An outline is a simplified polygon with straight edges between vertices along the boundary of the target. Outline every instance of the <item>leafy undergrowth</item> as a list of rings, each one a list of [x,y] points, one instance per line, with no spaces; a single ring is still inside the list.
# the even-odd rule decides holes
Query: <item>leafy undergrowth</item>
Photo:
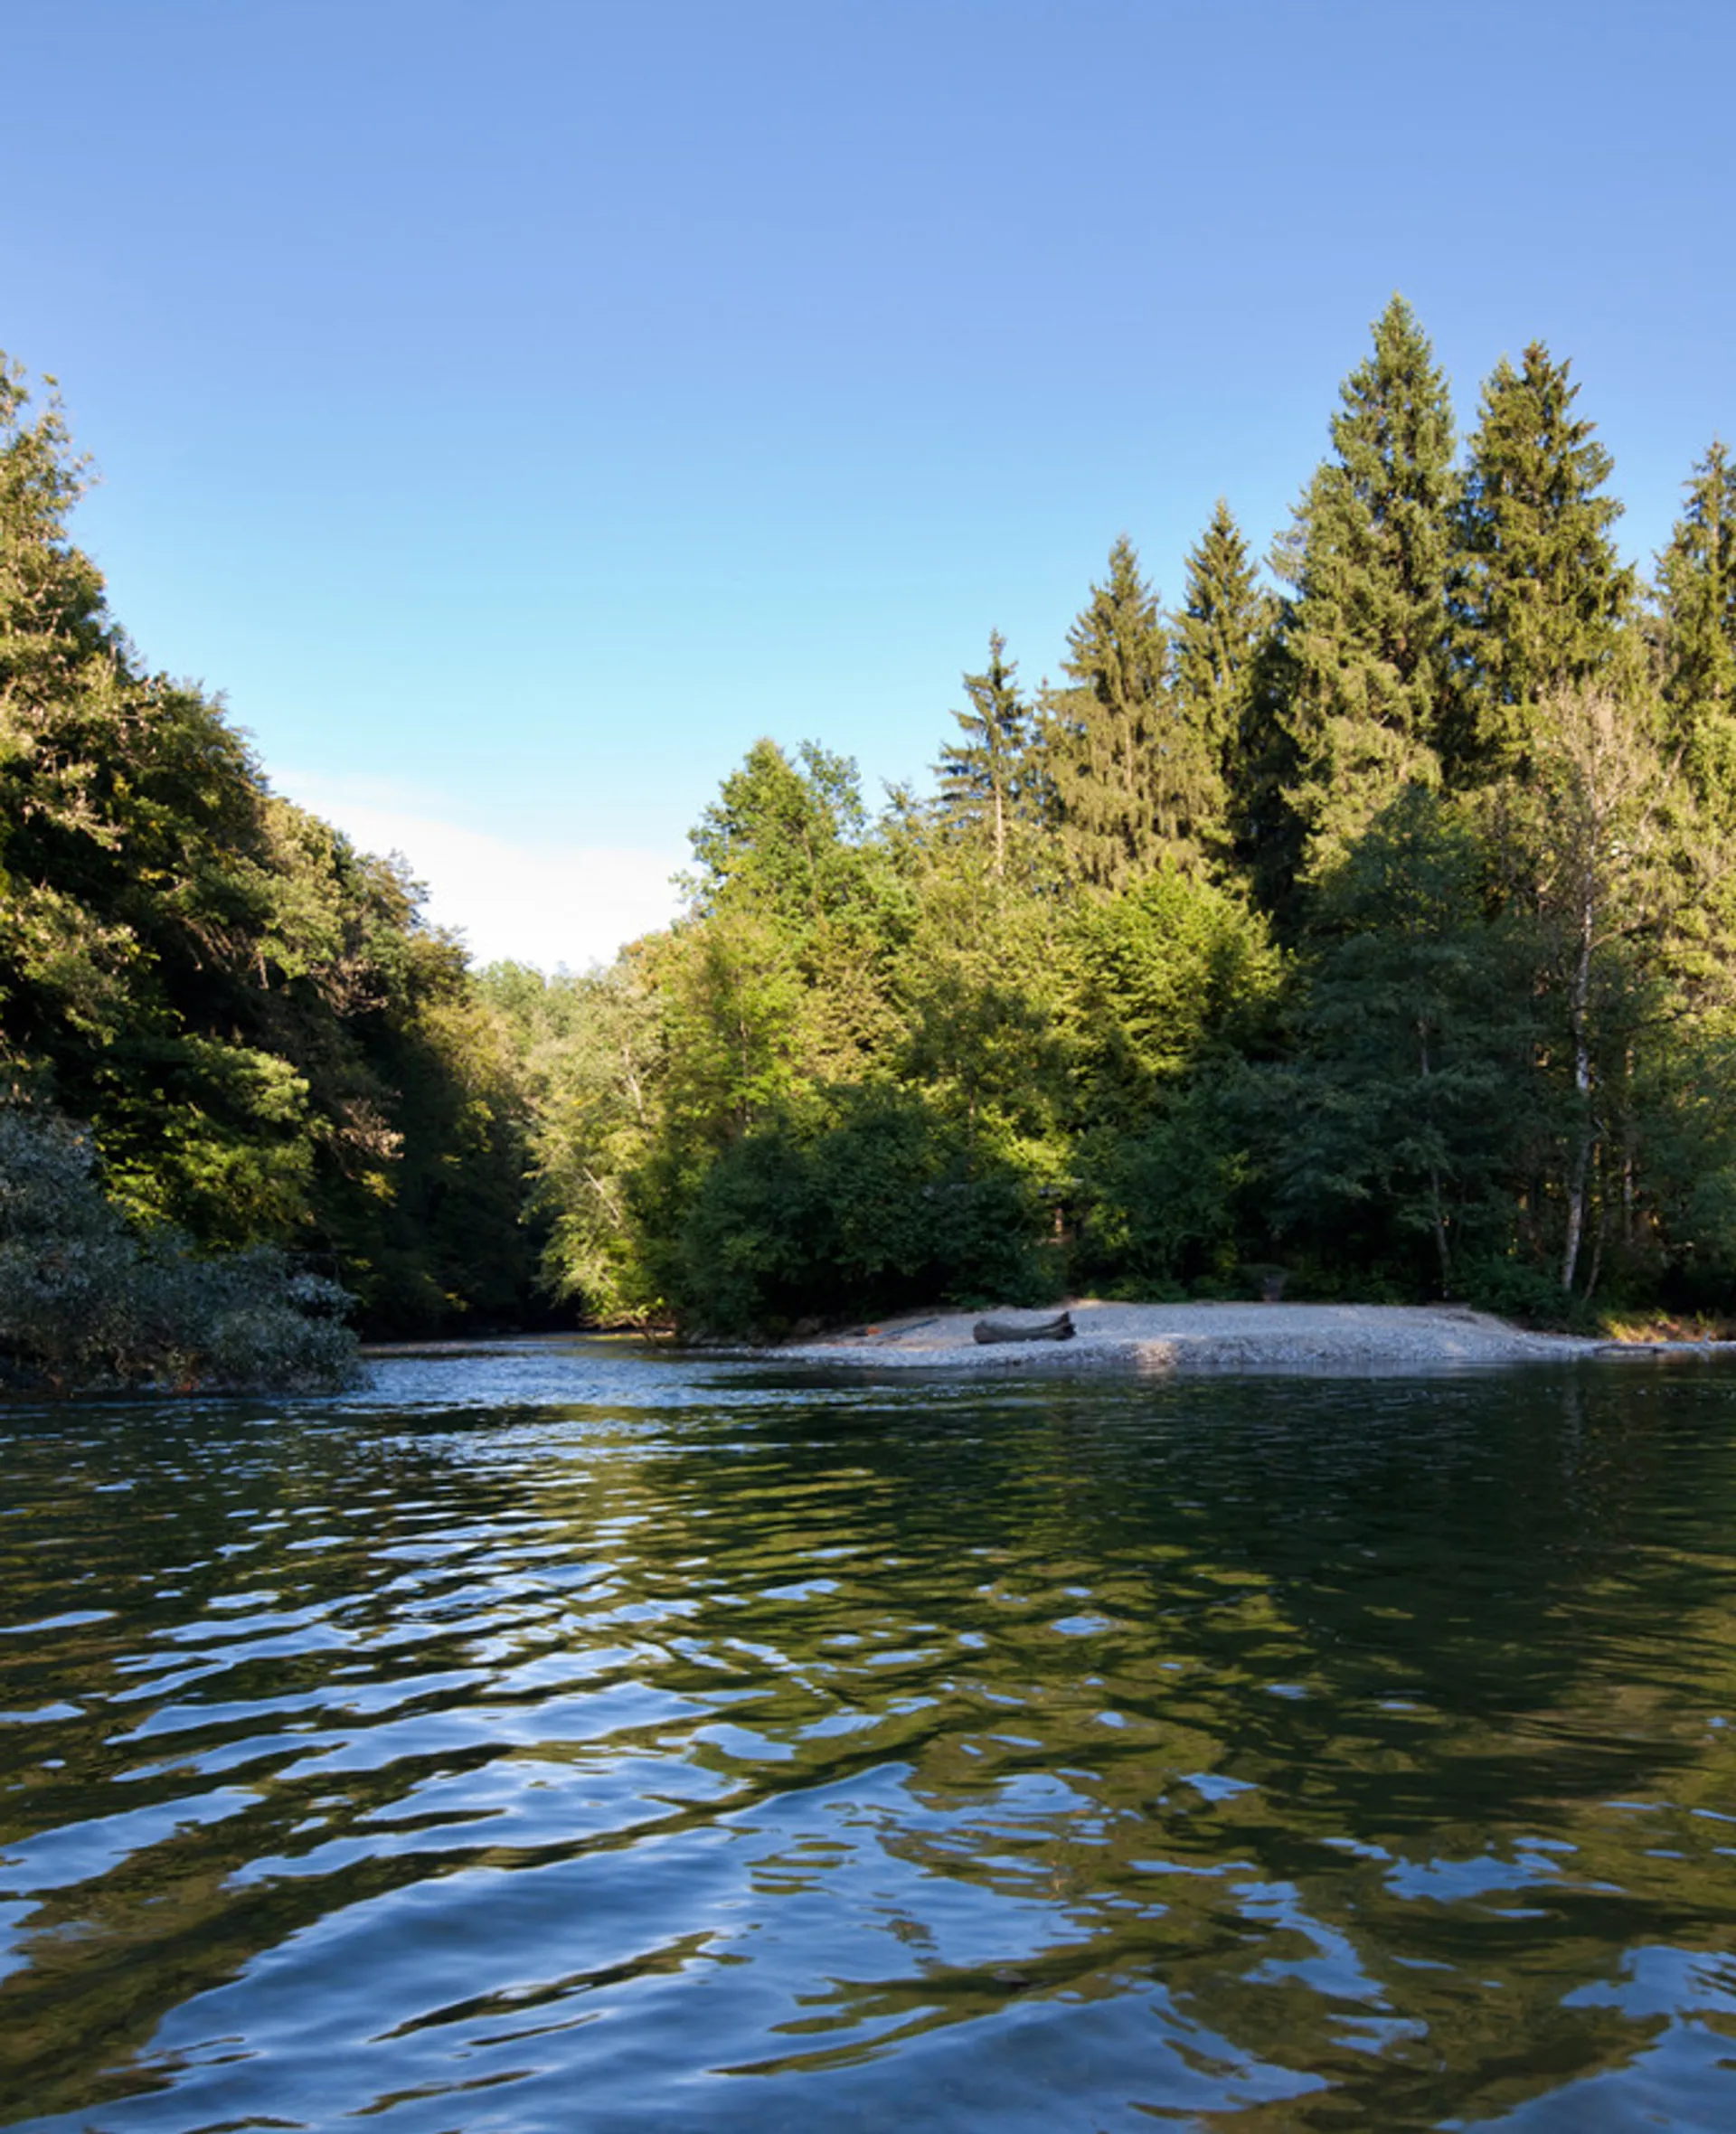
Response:
[[[1698,1312],[1690,1315],[1609,1313],[1604,1317],[1600,1327],[1606,1337],[1615,1342],[1640,1346],[1665,1343],[1703,1343],[1736,1341],[1736,1315]]]
[[[343,1319],[353,1300],[338,1285],[298,1270],[283,1252],[265,1246],[222,1255],[200,1255],[182,1234],[167,1228],[136,1231],[103,1195],[93,1175],[96,1155],[87,1135],[44,1109],[13,1104],[0,1107],[0,1393],[56,1397],[96,1392],[335,1391],[354,1383],[361,1372],[355,1338]]]

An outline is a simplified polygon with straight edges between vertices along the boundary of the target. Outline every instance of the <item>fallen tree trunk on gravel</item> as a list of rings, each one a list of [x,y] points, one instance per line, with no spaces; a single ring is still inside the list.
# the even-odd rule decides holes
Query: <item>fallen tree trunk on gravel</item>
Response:
[[[1008,1322],[986,1319],[977,1322],[974,1329],[975,1342],[982,1345],[1038,1341],[1062,1341],[1073,1338],[1076,1331],[1069,1312],[1064,1310],[1054,1317],[1037,1323],[1020,1326]]]

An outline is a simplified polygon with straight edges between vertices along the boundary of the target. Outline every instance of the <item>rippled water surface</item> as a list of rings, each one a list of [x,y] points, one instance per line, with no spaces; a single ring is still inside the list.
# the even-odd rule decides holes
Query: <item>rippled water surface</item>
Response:
[[[557,2129],[1609,2129],[1736,2127],[1736,1375],[1618,1366],[1430,1381],[829,1383],[592,1343],[382,1363],[370,1393],[335,1404],[0,1411],[0,2123],[131,2134],[377,2123],[395,2134]]]

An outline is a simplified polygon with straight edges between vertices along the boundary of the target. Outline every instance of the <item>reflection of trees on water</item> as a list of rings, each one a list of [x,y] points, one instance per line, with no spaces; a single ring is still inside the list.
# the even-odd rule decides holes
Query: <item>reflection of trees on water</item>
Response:
[[[736,1896],[709,1924],[647,1913],[602,1954],[552,1944],[513,2006],[550,2008],[803,1932],[826,1951],[739,2060],[788,2070],[848,2066],[904,2035],[1045,1999],[1070,2007],[1142,1997],[1165,2043],[1211,2066],[1256,2063],[1328,2086],[1240,2113],[1247,2125],[1330,2126],[1353,2100],[1367,2123],[1397,2127],[1486,2115],[1640,2053],[1667,2018],[1598,1997],[1621,1950],[1727,1946],[1729,1811],[1735,1784],[1736,1624],[1730,1579],[1731,1460],[1685,1396],[1606,1374],[1566,1386],[1518,1379],[1343,1391],[1325,1384],[1001,1388],[675,1414],[534,1412],[448,1436],[345,1426],[166,1435],[93,1425],[77,1440],[14,1437],[16,1516],[0,1526],[0,1589],[14,1619],[108,1609],[110,1616],[0,1657],[0,1705],[62,1711],[31,1725],[29,1781],[4,1795],[4,1848],[16,1856],[72,1818],[130,1812],[108,1863],[43,1871],[14,1975],[0,1984],[0,2036],[37,2110],[83,2108],[154,2077],[136,2063],[168,2013],[344,1909],[467,1870],[509,1878],[599,1872],[644,1841],[721,1834]],[[424,2020],[460,2027],[493,2006],[487,1987]]]
[[[1659,2025],[1574,1994],[1610,1977],[1611,1951],[1656,1941],[1715,1952],[1730,1932],[1730,1905],[1703,1898],[1720,1829],[1693,1811],[1735,1796],[1736,1761],[1706,1717],[1736,1703],[1728,1558],[1684,1551],[1656,1486],[1674,1451],[1646,1431],[1627,1388],[1604,1380],[1554,1388],[1567,1417],[1537,1411],[1534,1381],[1371,1390],[1373,1426],[1347,1434],[1335,1391],[1292,1384],[1172,1393],[1162,1435],[1128,1431],[1117,1396],[1059,1393],[1039,1420],[1021,1402],[975,1447],[970,1525],[983,1539],[935,1532],[934,1450],[903,1434],[884,1443],[875,1468],[903,1497],[875,1511],[909,1557],[904,1613],[876,1619],[879,1637],[900,1648],[968,1626],[984,1644],[893,1670],[916,1818],[896,1803],[875,1818],[875,1842],[937,1879],[963,1878],[1011,1905],[1046,1904],[1043,1931],[1003,1964],[951,1966],[914,1905],[895,1923],[905,1962],[815,1996],[802,2025],[843,2046],[856,2025],[950,2021],[1028,1991],[1114,1995],[1160,1979],[1174,2005],[1240,2048],[1355,2092],[1381,2124],[1432,2123],[1443,2110],[1494,2110],[1641,2050]],[[1671,1801],[1670,1860],[1610,1801],[1632,1795]],[[779,1629],[813,1679],[825,1662],[823,1622],[811,1610]],[[1731,1501],[1728,1461],[1696,1478]],[[1316,2107],[1292,2098],[1288,2123],[1308,2124]],[[1425,1447],[1409,1417],[1427,1400]],[[869,1620],[885,1591],[854,1596]],[[1058,1799],[1024,1797],[1042,1776]]]

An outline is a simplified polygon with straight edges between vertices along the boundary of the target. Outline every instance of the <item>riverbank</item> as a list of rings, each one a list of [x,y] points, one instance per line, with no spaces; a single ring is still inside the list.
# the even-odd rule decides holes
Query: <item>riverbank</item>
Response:
[[[1083,1299],[1069,1306],[1076,1332],[1071,1341],[977,1345],[973,1333],[982,1313],[947,1309],[913,1315],[821,1338],[755,1352],[778,1360],[946,1370],[1106,1369],[1146,1374],[1203,1372],[1309,1373],[1429,1371],[1619,1355],[1677,1354],[1736,1355],[1736,1343],[1679,1342],[1641,1346],[1526,1330],[1468,1308],[1257,1303],[1121,1304]],[[995,1319],[1038,1327],[1049,1314],[995,1311]]]

